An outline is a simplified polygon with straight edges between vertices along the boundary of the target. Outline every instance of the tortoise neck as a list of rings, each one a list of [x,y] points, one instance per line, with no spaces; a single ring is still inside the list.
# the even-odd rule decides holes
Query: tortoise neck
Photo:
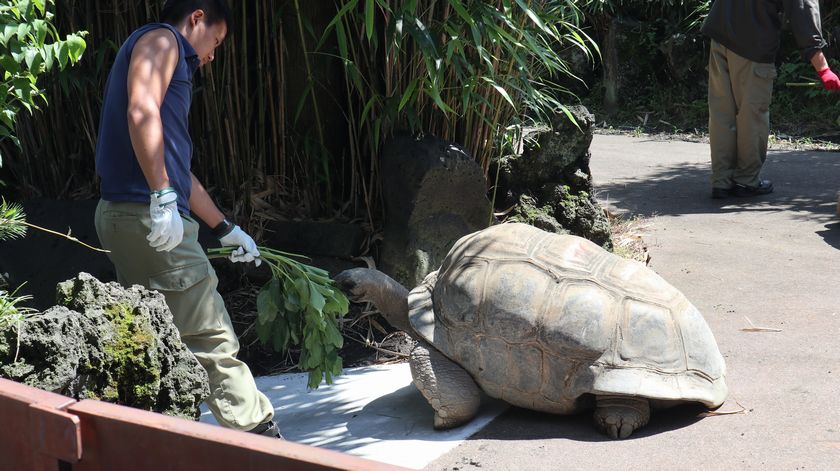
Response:
[[[406,332],[413,336],[413,330],[410,325],[408,317],[408,297],[409,291],[399,283],[391,278],[383,274],[381,282],[374,285],[372,292],[369,293],[369,298],[391,326]]]

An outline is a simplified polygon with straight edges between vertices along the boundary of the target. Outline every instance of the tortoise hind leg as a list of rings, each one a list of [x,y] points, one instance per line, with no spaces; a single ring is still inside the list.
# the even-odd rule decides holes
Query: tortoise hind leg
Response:
[[[412,376],[417,387],[435,411],[434,422],[434,429],[446,429],[459,426],[471,420],[477,413],[480,403],[480,390],[471,377],[464,369],[446,357],[435,348],[419,340],[410,355],[410,364]]]
[[[597,395],[596,400],[596,408],[594,414],[594,419],[599,430],[614,439],[629,437],[633,432],[647,424],[650,418],[650,403],[647,398],[631,396],[609,395]]]

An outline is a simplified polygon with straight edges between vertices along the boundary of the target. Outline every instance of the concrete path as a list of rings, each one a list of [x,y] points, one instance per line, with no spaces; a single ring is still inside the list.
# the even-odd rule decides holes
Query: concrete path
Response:
[[[509,406],[505,403],[485,398],[476,420],[464,427],[442,432],[433,430],[433,412],[412,382],[408,363],[346,369],[331,385],[322,384],[317,390],[307,390],[307,374],[286,374],[256,378],[257,386],[275,405],[275,419],[285,438],[294,442],[343,452],[373,460],[409,468],[420,469],[455,447],[482,428]],[[217,424],[207,408],[203,405],[201,422]]]
[[[621,213],[653,218],[644,236],[652,256],[651,267],[686,294],[707,318],[727,362],[730,399],[720,410],[744,413],[700,418],[697,408],[684,408],[654,414],[650,425],[628,441],[610,441],[595,431],[588,416],[558,417],[512,409],[462,445],[426,467],[431,470],[502,470],[613,469],[617,470],[732,469],[840,469],[840,221],[834,214],[836,193],[840,188],[840,153],[771,151],[763,177],[773,179],[777,192],[764,198],[710,200],[708,145],[692,143],[600,135],[593,140],[591,164],[599,199]],[[745,332],[750,325],[777,329],[781,332]]]

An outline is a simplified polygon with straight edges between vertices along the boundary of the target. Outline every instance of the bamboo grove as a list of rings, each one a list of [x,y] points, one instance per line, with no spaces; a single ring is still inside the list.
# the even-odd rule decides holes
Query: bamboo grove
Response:
[[[213,63],[197,77],[191,124],[195,147],[194,170],[220,202],[240,220],[287,217],[324,218],[339,215],[376,223],[381,205],[377,171],[380,145],[394,132],[428,133],[462,144],[486,170],[506,128],[564,109],[562,81],[572,74],[560,56],[567,48],[578,48],[594,59],[598,48],[579,27],[583,19],[574,0],[252,0],[231,2],[236,22]],[[8,163],[25,195],[65,198],[95,197],[97,193],[93,162],[102,92],[116,50],[135,27],[157,17],[161,0],[68,0],[57,3],[56,20],[60,31],[87,30],[88,51],[76,68],[42,82],[51,97],[48,108],[18,122],[21,151]]]

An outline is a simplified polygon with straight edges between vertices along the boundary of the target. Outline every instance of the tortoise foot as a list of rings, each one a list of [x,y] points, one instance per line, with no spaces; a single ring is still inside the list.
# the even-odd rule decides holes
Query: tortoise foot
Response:
[[[433,347],[421,340],[412,350],[410,357],[410,367],[414,383],[434,411],[434,428],[438,430],[450,429],[465,424],[474,418],[480,406],[480,390],[468,373]]]
[[[626,439],[635,431],[648,423],[650,416],[650,405],[648,399],[628,396],[597,396],[594,417],[595,423],[599,430],[614,439]]]
[[[472,417],[462,417],[458,418],[448,417],[442,417],[437,411],[434,415],[434,430],[446,430],[458,427],[470,421]]]

